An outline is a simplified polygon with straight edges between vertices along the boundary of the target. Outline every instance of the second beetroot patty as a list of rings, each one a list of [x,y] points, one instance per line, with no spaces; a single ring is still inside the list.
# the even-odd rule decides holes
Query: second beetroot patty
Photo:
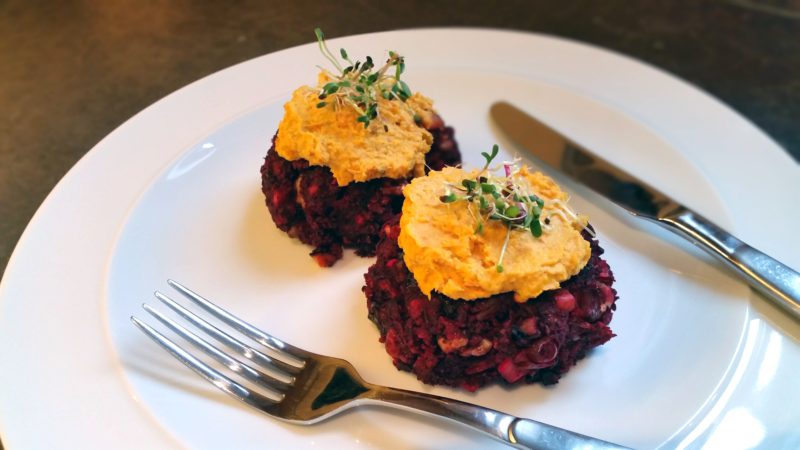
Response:
[[[383,224],[401,210],[403,201],[402,188],[409,180],[402,179],[381,178],[339,186],[328,167],[310,166],[306,160],[288,161],[276,153],[274,139],[261,168],[262,189],[267,207],[276,226],[293,237],[313,247],[311,255],[320,266],[329,267],[341,258],[343,247],[354,249],[359,256],[373,256],[379,239],[379,232]],[[426,155],[425,162],[428,169],[439,170],[446,166],[455,166],[461,163],[461,156],[453,136],[453,128],[446,126],[437,115],[427,128],[433,136],[432,148]]]
[[[471,391],[492,382],[553,384],[593,348],[603,344],[614,336],[608,325],[616,307],[617,292],[612,288],[614,277],[607,263],[601,257],[603,250],[584,230],[584,236],[591,244],[591,256],[586,266],[576,275],[561,284],[561,289],[546,292],[523,303],[515,303],[512,292],[470,301],[450,299],[434,291],[429,300],[420,290],[412,274],[403,263],[403,253],[396,242],[400,231],[397,217],[383,227],[377,251],[377,260],[365,276],[365,288],[369,317],[378,327],[381,341],[398,369],[413,372],[423,383],[455,386]]]

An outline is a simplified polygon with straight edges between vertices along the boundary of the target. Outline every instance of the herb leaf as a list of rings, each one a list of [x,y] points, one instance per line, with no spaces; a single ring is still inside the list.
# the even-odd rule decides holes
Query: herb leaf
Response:
[[[321,102],[317,104],[318,109],[332,103],[335,108],[346,104],[358,113],[356,120],[367,128],[373,120],[380,119],[380,112],[378,108],[378,98],[389,100],[397,99],[404,102],[414,94],[406,83],[400,79],[405,69],[405,62],[402,56],[393,51],[388,51],[389,57],[383,66],[376,69],[373,59],[368,55],[364,61],[351,61],[346,50],[341,48],[338,55],[347,63],[344,68],[327,46],[323,31],[319,28],[314,29],[320,50],[324,57],[330,61],[338,73],[332,73],[323,69],[332,80],[322,87],[318,96],[320,100],[328,99],[328,102]],[[406,105],[409,112],[416,119],[416,115],[411,107]],[[388,131],[388,124],[383,123],[383,128]],[[394,71],[388,70],[394,66]]]
[[[493,145],[491,152],[481,152],[486,164],[475,177],[461,180],[460,184],[448,184],[444,194],[439,198],[442,203],[452,203],[458,201],[467,201],[467,207],[476,222],[474,229],[475,234],[482,234],[485,221],[498,221],[507,227],[506,237],[496,267],[497,272],[501,273],[505,270],[502,264],[512,230],[529,232],[535,237],[541,237],[544,231],[540,218],[546,202],[530,190],[527,182],[518,176],[518,160],[503,163],[505,177],[493,176],[489,167],[499,154],[499,145]],[[553,200],[553,208],[566,208],[559,200]],[[455,195],[451,189],[457,190],[464,194]],[[477,215],[473,207],[473,203],[477,208]]]

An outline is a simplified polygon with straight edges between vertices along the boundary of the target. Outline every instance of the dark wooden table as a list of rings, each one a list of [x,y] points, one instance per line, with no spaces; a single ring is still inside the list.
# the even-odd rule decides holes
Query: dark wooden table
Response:
[[[641,1],[619,0],[474,2],[470,1],[271,1],[170,1],[142,0],[53,2],[0,0],[0,271],[5,269],[9,256],[27,222],[56,182],[100,139],[132,115],[177,88],[220,69],[263,54],[310,41],[314,26],[321,26],[330,37],[391,29],[438,26],[494,27],[548,33],[603,46],[657,65],[717,96],[762,128],[799,161],[800,151],[800,0],[663,0]]]

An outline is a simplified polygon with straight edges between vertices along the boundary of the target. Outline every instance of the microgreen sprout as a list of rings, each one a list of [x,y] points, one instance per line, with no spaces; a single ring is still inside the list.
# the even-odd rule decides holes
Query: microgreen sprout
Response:
[[[318,96],[320,101],[316,106],[322,108],[330,104],[336,109],[346,105],[356,111],[359,116],[355,119],[367,129],[374,119],[381,119],[378,104],[378,99],[405,101],[413,95],[408,85],[400,78],[405,69],[405,62],[402,56],[393,51],[388,52],[389,57],[382,67],[376,68],[371,56],[367,56],[363,62],[350,60],[346,50],[342,48],[339,53],[341,61],[330,51],[325,42],[324,35],[320,28],[316,28],[315,33],[321,53],[329,60],[335,69],[336,74],[322,67],[323,72],[332,80],[322,87]],[[409,113],[416,118],[413,110],[408,106]],[[388,132],[388,125],[384,122],[383,129]]]
[[[484,222],[491,220],[500,222],[506,226],[506,234],[496,267],[497,272],[503,272],[504,268],[502,264],[512,231],[523,231],[531,233],[535,237],[541,237],[545,228],[550,223],[549,216],[544,218],[545,225],[543,228],[542,217],[545,201],[534,193],[525,179],[519,175],[518,159],[502,164],[504,176],[495,176],[491,166],[499,153],[499,147],[494,145],[491,152],[481,152],[486,162],[474,178],[463,179],[459,185],[449,184],[445,187],[445,194],[439,197],[442,203],[451,203],[461,200],[466,201],[469,214],[477,221],[474,230],[475,234],[481,234],[484,229]],[[559,199],[549,201],[552,207],[548,214],[561,217],[565,222],[578,221],[578,217]]]

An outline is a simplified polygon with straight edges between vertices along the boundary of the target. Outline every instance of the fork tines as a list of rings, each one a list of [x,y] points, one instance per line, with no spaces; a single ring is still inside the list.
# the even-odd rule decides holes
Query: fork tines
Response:
[[[217,327],[157,290],[154,296],[203,333],[232,350],[237,356],[248,361],[252,366],[234,358],[180,324],[146,304],[141,306],[168,328],[207,355],[259,388],[263,395],[237,382],[205,363],[147,324],[132,315],[131,320],[137,327],[177,359],[223,391],[257,408],[262,408],[281,401],[284,397],[283,391],[295,382],[295,376],[305,365],[304,351],[288,344],[264,332],[231,314],[177,282],[168,279],[168,284],[216,319],[250,339],[265,346],[273,356],[268,355]]]

